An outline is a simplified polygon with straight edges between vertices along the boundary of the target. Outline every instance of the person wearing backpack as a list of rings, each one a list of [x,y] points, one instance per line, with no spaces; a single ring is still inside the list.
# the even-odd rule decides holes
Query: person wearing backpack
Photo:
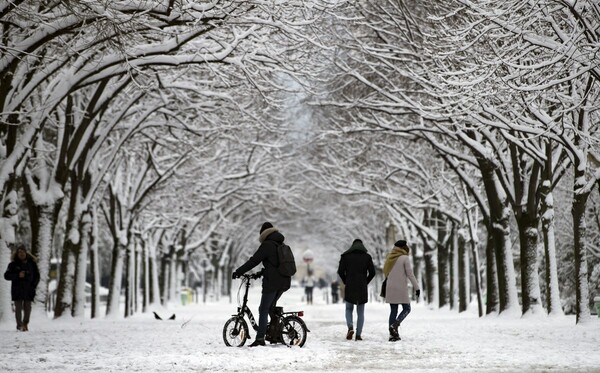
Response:
[[[260,245],[256,252],[242,265],[233,272],[232,277],[235,279],[262,263],[264,267],[262,285],[262,292],[261,301],[259,307],[259,325],[255,341],[249,347],[265,346],[265,337],[267,333],[268,317],[272,320],[276,319],[274,313],[277,302],[281,295],[291,287],[291,277],[295,271],[295,264],[291,250],[284,242],[285,237],[269,222],[265,222],[260,229],[259,239]]]
[[[371,257],[360,239],[355,239],[349,249],[342,254],[338,268],[338,274],[345,286],[344,299],[346,306],[345,316],[348,329],[346,339],[351,340],[354,334],[353,321],[353,315],[354,305],[356,305],[357,315],[356,341],[362,340],[361,334],[364,322],[364,307],[368,300],[368,292],[367,287],[369,283],[375,276],[375,268]]]

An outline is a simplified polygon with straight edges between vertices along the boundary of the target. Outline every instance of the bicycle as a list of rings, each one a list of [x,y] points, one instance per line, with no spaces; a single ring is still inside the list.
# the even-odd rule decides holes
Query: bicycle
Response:
[[[301,347],[305,344],[309,330],[302,319],[303,311],[284,312],[282,307],[276,307],[275,312],[276,320],[270,320],[267,334],[264,339],[272,344],[277,343],[282,343],[288,346],[297,346]],[[242,303],[237,309],[237,313],[233,315],[225,324],[223,330],[223,338],[226,346],[242,347],[248,339],[250,339],[248,324],[243,316],[247,316],[251,326],[256,332],[258,329],[258,325],[250,309],[247,305],[249,288],[252,280],[262,277],[262,271],[254,274],[245,274],[241,276],[242,282],[240,289],[245,285],[245,290]],[[239,289],[238,291],[238,301],[239,299]]]

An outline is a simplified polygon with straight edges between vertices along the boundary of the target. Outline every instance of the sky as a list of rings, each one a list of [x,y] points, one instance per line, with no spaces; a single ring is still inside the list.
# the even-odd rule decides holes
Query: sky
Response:
[[[249,341],[242,347],[226,347],[223,341],[222,329],[225,322],[237,308],[237,297],[209,301],[205,304],[171,304],[167,307],[156,307],[152,309],[164,318],[176,314],[175,321],[155,320],[152,313],[141,313],[126,319],[89,318],[52,320],[35,314],[28,332],[18,332],[12,323],[0,323],[0,372],[223,372],[394,372],[600,372],[600,318],[596,317],[587,325],[575,325],[575,316],[553,317],[505,317],[496,315],[478,318],[474,307],[462,314],[447,309],[435,310],[413,302],[413,310],[400,327],[401,342],[388,342],[387,322],[389,305],[379,302],[370,302],[366,305],[363,341],[345,340],[346,328],[343,303],[327,304],[324,290],[316,290],[312,306],[303,303],[303,288],[295,287],[284,294],[279,303],[286,311],[305,310],[304,319],[310,331],[304,347],[287,347],[280,344],[254,348],[248,347]],[[249,304],[256,317],[261,288],[251,288]]]

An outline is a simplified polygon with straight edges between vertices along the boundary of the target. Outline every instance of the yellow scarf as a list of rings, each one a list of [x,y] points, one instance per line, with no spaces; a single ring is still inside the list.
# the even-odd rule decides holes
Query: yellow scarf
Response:
[[[387,278],[398,258],[403,255],[408,255],[407,251],[402,248],[394,247],[390,253],[388,255],[386,259],[383,267],[383,271],[386,278]]]

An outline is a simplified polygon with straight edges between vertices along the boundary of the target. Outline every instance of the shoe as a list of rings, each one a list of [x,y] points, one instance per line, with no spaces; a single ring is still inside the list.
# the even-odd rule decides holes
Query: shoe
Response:
[[[389,341],[390,342],[395,342],[400,340],[402,339],[398,336],[390,336]]]
[[[25,332],[28,331],[28,326],[27,324],[23,324],[22,328],[20,329]]]
[[[18,325],[17,325],[16,329],[19,331],[22,331],[22,326]]]
[[[362,341],[363,340],[360,335],[356,335],[356,339],[354,340],[358,341]]]
[[[265,340],[263,339],[259,339],[257,338],[253,343],[248,346],[250,347],[265,346]]]
[[[347,340],[352,340],[354,334],[354,330],[352,329],[348,329],[348,331],[346,337]]]

